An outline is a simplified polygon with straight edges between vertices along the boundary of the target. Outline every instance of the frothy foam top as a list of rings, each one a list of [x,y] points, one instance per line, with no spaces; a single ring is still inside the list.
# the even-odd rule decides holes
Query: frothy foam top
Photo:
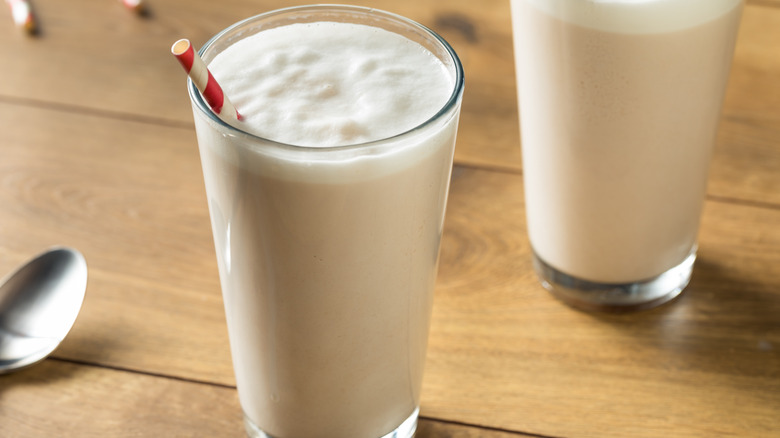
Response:
[[[355,144],[387,138],[413,129],[433,117],[448,101],[453,89],[455,80],[441,61],[421,45],[395,33],[369,26],[347,23],[320,22],[293,24],[266,30],[237,42],[215,57],[208,66],[245,120],[235,125],[255,135],[283,143],[304,146],[333,146]]]
[[[741,4],[743,0],[517,0],[527,2],[547,13],[561,19],[581,26],[610,32],[636,34],[670,32],[685,29],[711,21],[725,14]]]

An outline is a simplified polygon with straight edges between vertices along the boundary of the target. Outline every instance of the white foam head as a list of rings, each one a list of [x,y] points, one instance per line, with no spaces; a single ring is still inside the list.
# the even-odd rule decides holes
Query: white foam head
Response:
[[[244,121],[236,126],[258,136],[289,144],[326,147],[362,143],[391,137],[413,129],[431,118],[447,103],[455,84],[455,76],[441,60],[420,44],[398,33],[362,24],[323,21],[311,23],[297,23],[268,29],[236,42],[217,55],[209,64],[211,71],[244,117]]]
[[[743,0],[520,0],[528,3],[549,14],[565,21],[585,27],[611,32],[636,34],[672,32],[696,26],[714,20],[739,6]]]

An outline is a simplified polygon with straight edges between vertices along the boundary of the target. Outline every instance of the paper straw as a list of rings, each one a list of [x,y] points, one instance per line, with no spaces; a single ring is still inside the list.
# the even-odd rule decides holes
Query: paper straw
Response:
[[[17,26],[24,28],[28,33],[34,33],[37,27],[30,3],[26,0],[5,0],[11,9],[12,17]]]
[[[144,4],[143,0],[120,0],[124,5],[127,8],[137,13],[142,13],[144,10]]]
[[[171,49],[172,53],[179,61],[196,87],[198,88],[209,105],[217,115],[222,115],[240,121],[242,117],[229,100],[201,58],[195,53],[189,40],[185,39],[181,39],[174,43]]]

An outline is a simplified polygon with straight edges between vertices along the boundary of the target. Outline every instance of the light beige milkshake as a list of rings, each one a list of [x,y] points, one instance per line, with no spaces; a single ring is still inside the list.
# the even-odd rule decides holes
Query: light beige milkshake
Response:
[[[399,35],[373,27],[328,23],[313,23],[266,30],[224,50],[209,66],[246,121],[235,124],[241,131],[224,126],[195,102],[196,125],[209,203],[239,395],[252,436],[292,437],[379,438],[397,429],[400,437],[413,434],[419,402],[432,300],[462,89],[462,74],[457,61],[445,46],[426,43],[426,48]],[[360,8],[342,16],[397,30],[400,22],[386,24],[383,14]],[[291,144],[274,143],[259,136]]]
[[[418,407],[438,253],[455,130],[453,123],[428,143],[399,152],[388,170],[378,175],[360,172],[361,163],[329,168],[328,164],[303,170],[304,163],[277,163],[265,156],[240,163],[211,148],[202,148],[202,159],[209,196],[228,321],[234,365],[242,406],[250,419],[273,437],[379,437],[395,428]],[[274,170],[277,165],[294,167],[286,174]]]
[[[741,0],[512,0],[521,123],[528,227],[532,247],[542,263],[572,278],[598,284],[633,284],[647,282],[686,262],[688,273],[679,274],[682,286],[686,283],[695,248],[709,164],[742,5]],[[638,303],[629,299],[621,304],[641,304],[641,296]]]

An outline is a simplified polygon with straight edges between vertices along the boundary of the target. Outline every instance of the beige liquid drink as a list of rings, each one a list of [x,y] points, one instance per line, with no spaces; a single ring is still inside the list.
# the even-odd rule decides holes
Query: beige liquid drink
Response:
[[[420,27],[390,14],[359,8],[319,7],[287,10],[251,19],[207,44],[203,58],[245,119],[233,129],[212,116],[196,94],[193,103],[240,400],[251,436],[359,438],[412,435],[416,424],[434,285],[462,88],[462,71],[452,49]],[[370,24],[337,23],[333,20]]]
[[[695,252],[699,220],[705,193],[707,173],[742,5],[741,0],[512,0],[512,6],[521,121],[528,228],[542,281],[565,300],[588,307],[640,306],[672,299],[687,283]]]

